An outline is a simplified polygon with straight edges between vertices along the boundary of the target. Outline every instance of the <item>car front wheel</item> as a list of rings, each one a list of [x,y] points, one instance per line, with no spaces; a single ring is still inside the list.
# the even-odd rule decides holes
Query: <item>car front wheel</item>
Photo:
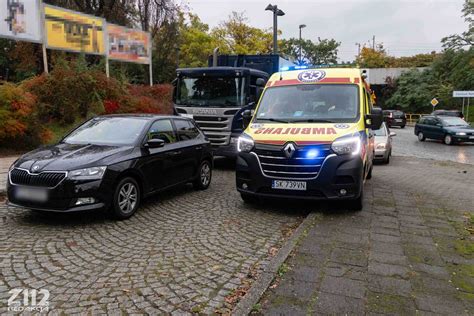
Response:
[[[421,141],[425,141],[426,138],[425,137],[423,133],[422,132],[418,132],[418,133],[417,137],[418,135],[418,140]]]
[[[451,135],[447,134],[448,135],[445,135],[444,139],[444,143],[447,145],[452,145],[454,142]]]
[[[118,183],[115,191],[113,203],[111,209],[112,215],[116,218],[121,220],[129,218],[136,212],[139,207],[140,201],[140,188],[136,180],[130,177],[125,177]]]
[[[198,176],[195,180],[193,184],[194,187],[199,190],[204,190],[208,188],[211,182],[212,176],[212,167],[210,161],[206,160],[204,160],[201,164],[199,168]]]

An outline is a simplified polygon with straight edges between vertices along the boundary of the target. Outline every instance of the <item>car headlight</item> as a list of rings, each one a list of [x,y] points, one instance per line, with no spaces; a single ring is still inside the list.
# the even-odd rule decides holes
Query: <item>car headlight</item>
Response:
[[[250,152],[254,146],[254,140],[249,136],[245,134],[244,134],[238,138],[237,144],[237,148],[239,152]]]
[[[467,135],[466,134],[465,132],[457,132],[456,135],[463,136]]]
[[[380,143],[376,145],[376,149],[385,149],[386,148],[386,144],[384,143]]]
[[[67,174],[69,179],[78,180],[98,180],[102,179],[107,167],[106,166],[102,166],[100,167],[95,167],[80,169],[75,170],[71,171]]]
[[[331,148],[336,154],[340,155],[344,155],[348,154],[355,155],[359,154],[361,149],[361,140],[359,136],[354,136],[350,137],[346,137],[336,140],[332,143]]]

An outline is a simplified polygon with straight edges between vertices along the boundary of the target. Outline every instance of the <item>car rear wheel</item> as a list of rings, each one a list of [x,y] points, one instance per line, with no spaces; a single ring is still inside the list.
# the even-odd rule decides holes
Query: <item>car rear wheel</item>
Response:
[[[402,125],[401,128],[404,129],[406,125]]]
[[[384,164],[389,164],[390,162],[390,154],[388,154],[386,159],[384,160]]]
[[[425,141],[425,139],[426,139],[424,134],[422,132],[418,132],[418,133],[417,137],[418,135],[418,140],[421,141]]]
[[[136,212],[139,207],[140,201],[140,188],[136,180],[130,177],[125,177],[118,183],[115,191],[113,203],[111,209],[112,215],[116,218],[121,220],[129,218]]]
[[[372,178],[373,164],[373,162],[370,168],[366,177],[366,179],[370,179]]]
[[[454,142],[451,135],[447,134],[448,135],[445,135],[444,139],[444,143],[447,145],[452,145]]]
[[[204,160],[201,164],[199,169],[198,176],[194,182],[193,184],[194,188],[200,190],[204,190],[208,188],[211,182],[212,176],[212,169],[210,161],[206,160]]]

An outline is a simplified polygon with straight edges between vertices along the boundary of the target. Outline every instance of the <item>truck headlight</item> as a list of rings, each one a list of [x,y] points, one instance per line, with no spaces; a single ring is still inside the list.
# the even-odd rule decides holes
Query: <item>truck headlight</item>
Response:
[[[78,180],[98,180],[102,179],[107,167],[106,166],[102,166],[100,167],[95,167],[80,169],[75,170],[71,171],[67,174],[69,179]]]
[[[456,135],[463,136],[467,135],[466,134],[465,132],[457,132]]]
[[[336,140],[332,143],[331,148],[336,154],[340,155],[344,155],[348,154],[355,155],[359,154],[361,149],[361,140],[359,136],[354,136],[350,137],[346,137]]]
[[[241,134],[243,135],[239,137],[237,143],[237,148],[239,152],[250,152],[254,146],[254,140],[249,136],[245,134]]]

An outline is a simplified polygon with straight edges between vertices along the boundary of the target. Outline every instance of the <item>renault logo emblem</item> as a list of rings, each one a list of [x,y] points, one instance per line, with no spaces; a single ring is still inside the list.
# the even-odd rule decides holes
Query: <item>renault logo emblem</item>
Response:
[[[285,155],[288,159],[292,157],[296,149],[294,144],[292,143],[288,143],[283,149]]]

